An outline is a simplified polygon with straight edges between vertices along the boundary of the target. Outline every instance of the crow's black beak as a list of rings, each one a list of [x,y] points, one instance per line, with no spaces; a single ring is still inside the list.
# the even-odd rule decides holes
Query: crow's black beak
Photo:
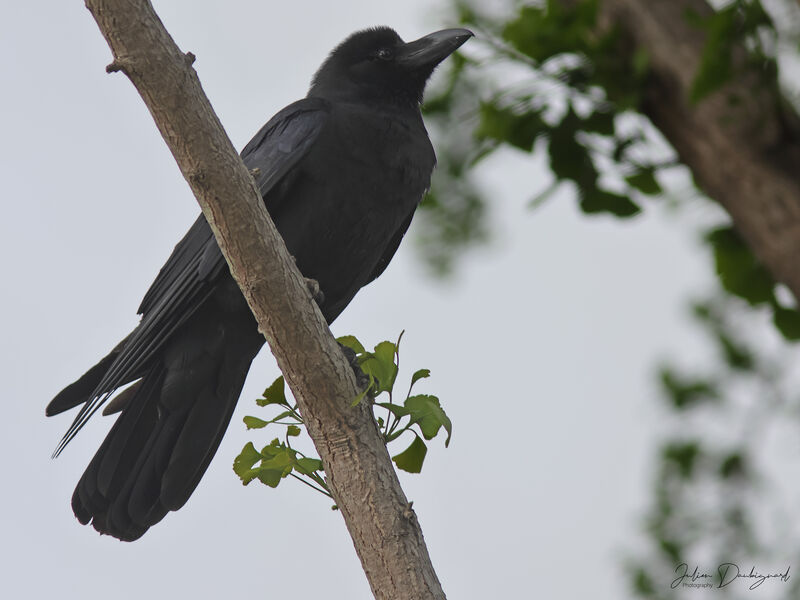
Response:
[[[438,31],[406,44],[398,57],[398,62],[410,70],[425,69],[432,69],[474,35],[470,30],[458,28]]]

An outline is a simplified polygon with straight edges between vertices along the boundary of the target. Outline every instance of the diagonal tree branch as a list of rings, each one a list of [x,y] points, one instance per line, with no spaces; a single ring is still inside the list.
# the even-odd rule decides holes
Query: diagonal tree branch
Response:
[[[418,521],[401,488],[367,402],[351,408],[350,402],[358,393],[352,370],[341,352],[266,211],[258,191],[203,92],[192,64],[194,57],[179,50],[147,0],[85,0],[115,58],[107,70],[124,72],[140,93],[211,226],[233,274],[243,292],[300,407],[309,432],[323,462],[332,493],[342,513],[376,599],[440,599],[445,597],[429,558]]]

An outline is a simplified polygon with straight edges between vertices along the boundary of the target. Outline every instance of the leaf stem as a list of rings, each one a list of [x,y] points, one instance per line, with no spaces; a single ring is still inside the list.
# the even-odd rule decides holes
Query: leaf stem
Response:
[[[323,489],[313,485],[301,477],[293,473],[288,474],[293,477],[302,483],[323,494],[329,497],[329,498],[333,498],[331,494]]]

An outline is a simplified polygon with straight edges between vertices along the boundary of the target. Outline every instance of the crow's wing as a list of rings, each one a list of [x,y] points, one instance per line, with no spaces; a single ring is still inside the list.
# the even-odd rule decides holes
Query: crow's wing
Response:
[[[252,139],[241,152],[241,156],[246,166],[251,170],[258,169],[254,177],[261,193],[265,198],[268,193],[307,152],[314,143],[328,118],[330,106],[328,102],[319,98],[306,98],[289,105],[274,116]],[[268,204],[267,209],[272,210]]]
[[[400,227],[388,243],[381,257],[364,285],[373,281],[383,273],[391,260],[398,249],[401,242],[410,225],[414,215],[413,210],[402,223]]]
[[[327,118],[328,112],[328,103],[321,99],[307,98],[289,105],[274,116],[252,139],[241,152],[242,161],[252,171],[262,198],[305,156],[317,137]],[[180,241],[152,284],[141,303],[138,313],[146,317],[155,309],[156,305],[166,297],[172,297],[172,288],[187,272],[199,279],[212,281],[224,264],[224,260],[206,220],[201,214],[184,238]],[[268,212],[273,208],[267,205]]]
[[[183,322],[197,310],[214,290],[217,277],[226,265],[209,226],[201,214],[187,234],[177,245],[146,294],[138,310],[142,317],[141,322],[128,338],[77,416],[56,450],[57,455],[95,412],[119,386],[139,378],[157,352]],[[308,98],[291,104],[275,115],[244,148],[240,156],[250,170],[257,169],[254,176],[262,196],[266,196],[308,152],[325,124],[329,113],[329,104],[322,99]]]

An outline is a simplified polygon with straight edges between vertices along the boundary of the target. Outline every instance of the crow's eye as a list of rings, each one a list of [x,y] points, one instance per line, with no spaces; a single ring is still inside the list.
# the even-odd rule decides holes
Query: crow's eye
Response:
[[[376,56],[379,59],[385,61],[391,60],[393,57],[393,53],[390,49],[386,48],[382,48],[377,51]]]

